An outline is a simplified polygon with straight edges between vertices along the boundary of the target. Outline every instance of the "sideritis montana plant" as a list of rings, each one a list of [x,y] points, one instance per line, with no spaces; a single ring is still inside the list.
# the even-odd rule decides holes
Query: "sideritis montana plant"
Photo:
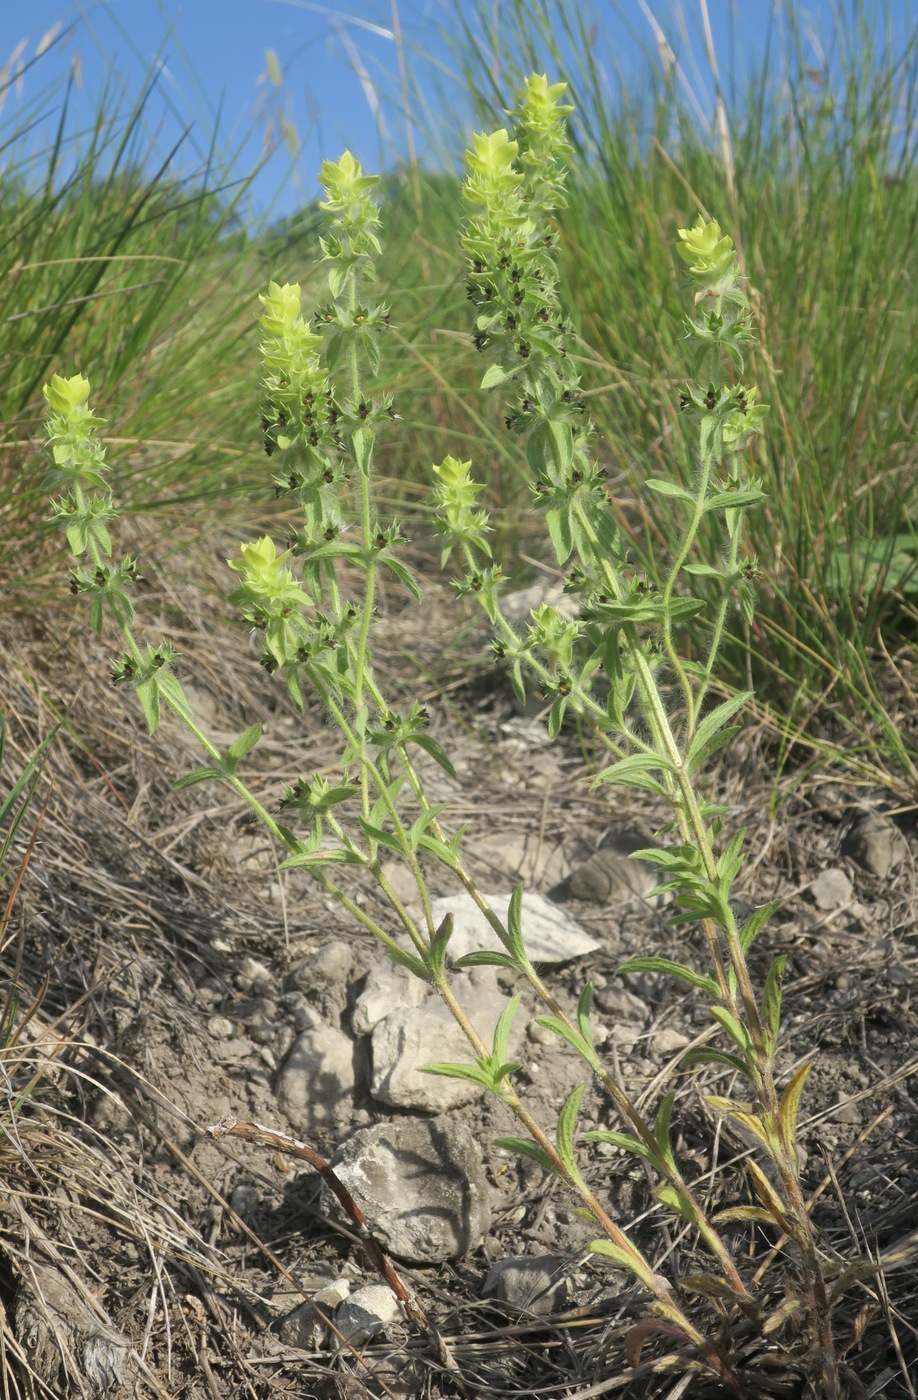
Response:
[[[168,642],[141,644],[134,631],[134,560],[113,561],[109,525],[114,512],[87,379],[54,377],[46,389],[54,509],[76,558],[70,589],[87,597],[96,631],[109,619],[122,636],[112,681],[136,692],[152,733],[165,707],[197,736],[206,760],[179,785],[224,781],[258,814],[285,854],[284,867],[310,876],[403,966],[435,988],[469,1040],[469,1063],[426,1065],[429,1072],[469,1079],[513,1110],[522,1133],[500,1143],[534,1159],[569,1187],[599,1234],[590,1250],[633,1275],[646,1299],[645,1317],[625,1337],[628,1361],[704,1375],[734,1396],[760,1396],[799,1382],[831,1400],[848,1387],[833,1337],[832,1308],[858,1271],[826,1263],[806,1207],[797,1148],[797,1116],[809,1066],[783,1071],[780,1040],[783,958],[775,959],[757,988],[747,958],[775,906],[738,923],[730,893],[743,864],[744,833],[724,831],[723,814],[697,787],[706,759],[729,739],[748,695],[712,701],[718,649],[733,607],[751,617],[757,564],[745,543],[749,511],[762,496],[744,451],[767,415],[743,369],[753,329],[733,244],[713,221],[680,230],[677,248],[686,275],[688,375],[679,404],[697,432],[697,469],[691,490],[662,479],[645,484],[684,512],[684,534],[659,589],[631,569],[612,520],[558,289],[556,212],[563,206],[568,154],[563,86],[532,76],[507,129],[475,137],[464,188],[467,216],[462,231],[476,346],[490,358],[481,387],[505,395],[507,425],[525,444],[535,503],[578,608],[575,619],[543,605],[521,631],[501,611],[501,566],[490,556],[488,519],[470,463],[449,457],[433,469],[443,561],[459,560],[456,592],[477,597],[494,629],[494,649],[523,695],[525,673],[535,676],[550,703],[549,731],[556,736],[567,713],[588,724],[610,758],[594,782],[635,787],[667,802],[672,816],[659,845],[637,854],[657,868],[679,923],[701,925],[708,966],[635,956],[621,970],[671,974],[706,999],[721,1043],[685,1055],[723,1075],[725,1092],[705,1095],[712,1111],[735,1121],[753,1147],[743,1166],[755,1203],[743,1200],[739,1182],[719,1184],[738,1203],[711,1215],[707,1188],[687,1179],[671,1145],[672,1091],[649,1117],[630,1099],[593,1040],[589,984],[571,1008],[557,1001],[527,954],[520,887],[505,918],[490,907],[464,864],[461,828],[429,797],[416,760],[420,749],[455,777],[421,704],[390,704],[373,665],[374,614],[379,577],[386,572],[418,597],[418,584],[400,556],[399,524],[380,518],[374,497],[374,452],[380,432],[396,432],[391,402],[373,389],[390,312],[372,296],[380,226],[376,183],[349,154],[322,167],[328,298],[304,319],[299,286],[271,284],[261,299],[262,431],[276,492],[299,504],[300,525],[281,550],[267,537],[244,543],[230,566],[238,578],[230,600],[261,640],[261,665],[285,684],[295,706],[318,700],[341,738],[338,774],[301,776],[269,812],[239,774],[262,731],[255,723],[221,754],[196,724]],[[508,1045],[521,994],[512,997],[487,1043],[461,1006],[452,972],[486,962],[516,974],[545,1007],[540,1022],[572,1046],[613,1104],[619,1126],[582,1135],[645,1162],[661,1210],[695,1232],[701,1264],[690,1276],[667,1276],[611,1214],[576,1137],[584,1083],[574,1084],[550,1130],[530,1113]],[[435,924],[424,867],[432,857],[470,894],[498,937],[502,950],[450,957],[451,921]],[[717,565],[692,557],[700,525],[719,524],[723,548]],[[761,1275],[753,1248],[765,1232],[784,1270],[779,1289]],[[376,882],[390,915],[376,920],[358,902],[352,876]],[[418,893],[410,909],[383,872],[393,855],[405,863]],[[696,660],[681,658],[676,636],[692,627]]]

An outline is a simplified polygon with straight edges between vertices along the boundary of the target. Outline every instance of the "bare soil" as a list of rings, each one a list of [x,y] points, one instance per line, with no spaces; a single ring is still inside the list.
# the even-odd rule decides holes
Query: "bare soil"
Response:
[[[47,767],[41,828],[13,908],[0,968],[0,993],[18,992],[2,1066],[0,1261],[3,1396],[250,1398],[457,1394],[427,1340],[406,1324],[362,1348],[296,1349],[280,1339],[281,1319],[330,1278],[373,1279],[359,1240],[320,1211],[314,1174],[285,1159],[204,1131],[225,1113],[295,1131],[274,1100],[274,1079],[295,1033],[292,988],[341,1030],[380,954],[316,885],[278,873],[277,855],[225,791],[210,785],[175,794],[172,783],[200,761],[189,738],[168,720],[151,740],[132,699],[107,685],[108,645],[83,636],[76,603],[3,617],[4,699],[14,755],[22,762],[58,718],[64,720]],[[908,812],[897,815],[910,854],[882,881],[844,855],[845,832],[864,807],[889,807],[886,793],[854,786],[841,770],[791,774],[776,790],[766,735],[738,739],[711,775],[708,790],[749,833],[741,901],[783,901],[752,957],[759,980],[776,953],[787,953],[783,1064],[787,1072],[816,1052],[803,1106],[804,1176],[830,1277],[855,1260],[871,1265],[844,1295],[835,1315],[850,1395],[915,1396],[918,1386],[918,974],[914,832]],[[572,730],[550,747],[515,706],[476,618],[431,584],[422,613],[393,599],[379,622],[378,665],[394,695],[424,697],[461,783],[440,782],[452,825],[466,823],[468,856],[487,887],[515,882],[495,855],[511,834],[528,839],[536,887],[558,899],[601,942],[601,952],[548,974],[556,997],[572,1006],[585,979],[595,983],[597,1015],[611,1033],[622,988],[641,999],[650,1014],[635,1045],[615,1049],[625,1086],[650,1108],[673,1086],[676,1153],[715,1206],[751,1201],[742,1142],[703,1102],[724,1080],[679,1070],[681,1048],[711,1025],[702,1000],[662,977],[619,978],[625,957],[654,952],[705,966],[703,942],[624,889],[601,905],[573,900],[562,874],[611,836],[649,835],[664,818],[644,797],[590,790],[590,747]],[[636,1371],[626,1361],[626,1339],[645,1304],[626,1276],[583,1252],[593,1233],[537,1165],[489,1149],[491,1138],[513,1128],[501,1106],[482,1101],[456,1111],[482,1145],[494,1203],[493,1230],[471,1255],[427,1270],[400,1266],[448,1341],[469,1396],[719,1395],[700,1374],[652,1369],[668,1353],[666,1338],[649,1338]],[[259,718],[268,726],[246,772],[269,809],[296,775],[335,769],[334,739],[317,710],[298,717],[280,687],[260,672],[249,639],[223,621],[216,549],[212,588],[179,584],[141,599],[148,636],[168,635],[181,650],[180,671],[209,734],[222,745]],[[591,1186],[665,1272],[683,1275],[705,1267],[691,1234],[668,1225],[639,1163],[582,1152]],[[788,1306],[784,1328],[765,1340],[747,1335],[725,1314],[716,1324],[747,1367],[752,1395],[810,1396],[815,1370]],[[563,1255],[570,1283],[564,1307],[548,1318],[508,1314],[480,1291],[491,1262],[522,1253]],[[548,1126],[582,1071],[566,1047],[528,1039],[520,1080],[532,1109]],[[793,1257],[765,1229],[735,1228],[745,1271],[773,1310],[793,1296]],[[355,1129],[393,1115],[369,1095],[365,1047],[355,1046],[360,1071],[354,1099],[334,1104],[313,1146],[327,1156]],[[350,950],[343,982],[302,989],[295,977],[310,953],[334,942]],[[838,866],[852,879],[852,897],[839,908],[820,909],[809,891],[815,876]],[[588,1090],[582,1125],[613,1124],[600,1095]],[[372,908],[376,895],[356,882],[349,891]],[[253,987],[252,959],[269,974]]]

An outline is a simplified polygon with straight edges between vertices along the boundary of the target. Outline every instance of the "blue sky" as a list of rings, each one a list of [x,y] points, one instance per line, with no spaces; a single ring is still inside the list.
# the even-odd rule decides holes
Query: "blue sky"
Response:
[[[103,89],[130,103],[154,64],[158,71],[157,87],[144,116],[150,148],[166,153],[188,125],[192,129],[176,161],[186,174],[204,159],[219,116],[219,144],[238,174],[248,173],[266,151],[272,152],[252,188],[249,207],[252,218],[288,213],[315,195],[318,165],[348,147],[371,169],[406,154],[409,139],[435,160],[424,135],[440,120],[450,138],[465,137],[472,121],[457,72],[458,30],[454,0],[358,0],[344,8],[295,0],[65,0],[0,0],[0,68],[13,59],[0,125],[8,130],[45,106],[45,116],[25,138],[40,167],[60,106],[59,84],[71,72],[75,78],[70,130],[90,125]],[[642,43],[655,52],[654,21],[684,59],[687,78],[704,108],[710,95],[704,80],[698,0],[567,0],[595,19],[620,82],[639,84],[647,69]],[[723,63],[734,42],[740,67],[754,62],[772,14],[781,22],[781,0],[708,0],[714,43]],[[834,0],[796,4],[817,65],[821,46],[832,47]],[[393,15],[398,15],[411,83],[410,107],[416,122],[408,137]],[[896,38],[900,44],[911,24],[910,0],[888,0]],[[42,40],[56,23],[75,27],[29,67]],[[269,49],[278,61],[272,81]]]

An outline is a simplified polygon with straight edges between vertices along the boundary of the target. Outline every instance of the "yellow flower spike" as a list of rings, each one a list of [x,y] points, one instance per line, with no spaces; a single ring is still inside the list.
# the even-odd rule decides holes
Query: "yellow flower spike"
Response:
[[[301,289],[299,284],[286,284],[282,286],[270,281],[267,294],[259,294],[259,300],[265,309],[258,319],[267,334],[277,337],[281,337],[292,329],[301,316]]]
[[[448,454],[440,465],[433,465],[432,470],[446,486],[455,486],[465,483],[469,478],[472,464],[470,460],[462,462]]]
[[[691,276],[700,281],[718,283],[725,279],[734,279],[737,275],[736,255],[732,239],[726,235],[722,235],[720,226],[717,221],[706,222],[700,215],[692,229],[678,229],[678,238],[683,241],[677,246],[678,255],[688,263]]]
[[[507,130],[502,128],[492,133],[473,133],[473,150],[467,153],[467,161],[470,171],[481,176],[491,178],[505,178],[512,175],[514,183],[519,183],[523,177],[513,170],[513,166],[519,151],[518,143],[510,140]]]
[[[69,418],[76,416],[87,405],[90,392],[90,381],[79,373],[68,379],[56,374],[52,375],[50,383],[43,386],[43,395],[52,410]]]

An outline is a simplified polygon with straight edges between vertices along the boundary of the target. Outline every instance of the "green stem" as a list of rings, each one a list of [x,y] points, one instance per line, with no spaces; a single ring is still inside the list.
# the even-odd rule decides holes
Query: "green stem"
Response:
[[[706,452],[702,458],[701,468],[692,515],[687,527],[680,547],[669,571],[662,594],[663,614],[663,643],[665,652],[682,688],[686,709],[686,746],[694,731],[698,705],[690,679],[678,655],[673,638],[671,611],[673,593],[680,573],[693,545],[703,517],[711,471],[714,464],[712,453]]]

